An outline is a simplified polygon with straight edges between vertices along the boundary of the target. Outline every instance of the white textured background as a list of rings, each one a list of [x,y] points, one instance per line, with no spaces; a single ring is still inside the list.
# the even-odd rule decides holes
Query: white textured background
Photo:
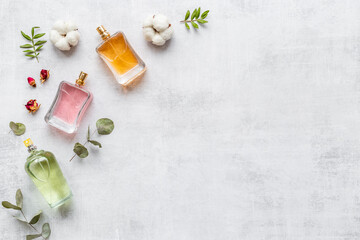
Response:
[[[25,211],[29,217],[41,208],[45,211],[41,223],[48,220],[52,228],[52,240],[84,239],[89,240],[107,239],[142,240],[203,240],[320,239],[345,240],[360,239],[360,34],[360,2],[356,0],[236,0],[181,1],[147,0],[77,1],[28,1],[2,0],[0,4],[0,40],[1,46],[0,69],[1,120],[0,129],[0,200],[13,200],[16,189],[21,188],[25,197]],[[74,193],[73,201],[64,208],[50,209],[24,171],[24,163],[28,154],[21,141],[30,136],[39,148],[49,150],[55,154]],[[115,82],[111,73],[93,49],[102,41],[95,29],[101,23],[111,32],[124,31],[132,45],[148,66],[148,71],[142,83],[131,91],[125,92]],[[77,134],[71,137],[61,134],[45,124],[43,118],[52,101],[60,81],[65,80],[73,82],[81,70],[89,73],[87,87],[94,93],[94,100]],[[72,19],[77,22],[82,36],[79,45],[69,53],[59,52],[49,41],[40,55],[40,64],[24,57],[19,45],[26,43],[20,34],[20,29],[28,33],[32,26],[38,25],[47,33],[57,19]],[[142,38],[141,22],[147,15],[161,12],[168,16],[176,30],[173,39],[163,48],[154,47]],[[97,118],[108,117],[114,120],[116,127],[112,135],[95,137],[104,145],[101,150],[91,147],[89,157],[83,160],[77,158],[69,163],[74,143],[85,140],[87,124],[94,126]],[[25,235],[33,232],[29,227],[14,220],[6,209],[0,209],[0,240],[25,239]],[[188,31],[179,23],[187,9],[193,9],[198,6],[211,10],[208,18],[209,24],[197,31]],[[51,69],[51,79],[34,89],[28,86],[26,79],[30,75],[37,79],[41,68]],[[9,132],[8,121],[23,122],[27,127],[27,133],[20,138]],[[31,98],[36,98],[43,105],[35,115],[28,114],[23,105]]]

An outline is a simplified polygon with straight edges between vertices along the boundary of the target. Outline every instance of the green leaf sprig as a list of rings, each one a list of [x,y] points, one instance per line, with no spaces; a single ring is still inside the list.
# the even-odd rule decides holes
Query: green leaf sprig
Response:
[[[45,40],[39,40],[34,43],[34,40],[38,39],[45,35],[45,33],[39,33],[35,35],[35,29],[40,28],[36,26],[31,29],[31,37],[26,34],[22,31],[21,32],[22,35],[26,40],[31,41],[31,44],[25,44],[20,46],[20,48],[33,48],[32,50],[28,49],[29,50],[24,50],[25,56],[32,58],[36,58],[37,60],[38,63],[39,61],[38,57],[40,53],[39,52],[42,48],[44,43],[48,42]]]
[[[75,143],[73,150],[75,154],[74,154],[70,160],[71,162],[76,155],[81,158],[85,158],[90,154],[85,146],[87,143],[91,143],[91,144],[100,148],[102,148],[102,147],[101,143],[95,140],[91,139],[91,136],[97,131],[94,131],[91,135],[90,132],[90,125],[88,128],[87,136],[87,140],[84,144],[78,143],[80,142]],[[96,126],[98,134],[103,135],[109,135],[114,129],[114,124],[112,120],[107,118],[102,118],[98,120],[97,119]]]
[[[198,27],[200,26],[196,23],[203,24],[208,23],[208,21],[204,20],[207,16],[209,12],[209,10],[207,10],[201,14],[201,9],[200,7],[195,9],[194,10],[192,13],[190,18],[190,10],[187,11],[185,15],[185,19],[179,22],[184,22],[187,29],[190,29],[190,27],[188,23],[192,23],[190,24],[196,29],[200,28]]]
[[[24,213],[22,208],[23,206],[23,197],[22,193],[20,189],[18,189],[15,196],[16,201],[16,205],[13,204],[7,201],[2,201],[2,206],[5,208],[9,209],[13,209],[19,211],[23,217],[23,218],[15,216],[14,217],[18,219],[20,221],[26,223],[38,233],[35,234],[27,235],[25,240],[29,240],[37,238],[42,237],[44,240],[49,238],[51,231],[49,223],[44,223],[42,226],[42,230],[41,232],[36,229],[34,225],[35,224],[39,222],[42,212],[41,210],[28,221]]]
[[[16,123],[11,121],[9,124],[10,129],[12,130],[15,135],[19,136],[24,134],[26,129],[25,125],[21,123]]]

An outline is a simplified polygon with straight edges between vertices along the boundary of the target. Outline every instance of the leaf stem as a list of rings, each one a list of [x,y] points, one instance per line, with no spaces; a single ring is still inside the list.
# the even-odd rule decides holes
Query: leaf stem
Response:
[[[38,56],[37,52],[36,51],[35,45],[33,39],[33,35],[31,39],[31,40],[33,47],[35,56],[38,63],[39,63],[39,60],[37,56]]]
[[[76,156],[76,155],[75,153],[69,161],[71,162]],[[94,135],[96,131],[95,129],[94,131],[90,136],[90,137]],[[85,146],[89,141],[88,139],[83,145]]]
[[[20,209],[20,211],[26,221],[28,225],[34,229],[38,234],[41,234],[33,225],[29,223],[22,209]],[[40,236],[44,239],[45,239],[42,235]]]

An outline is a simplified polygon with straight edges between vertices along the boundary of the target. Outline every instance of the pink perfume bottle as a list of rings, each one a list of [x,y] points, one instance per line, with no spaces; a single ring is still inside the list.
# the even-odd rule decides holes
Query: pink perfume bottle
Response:
[[[76,84],[73,84],[63,81],[60,84],[55,98],[50,108],[45,117],[45,121],[50,125],[70,134],[75,132],[86,110],[91,102],[93,97],[91,93],[81,87],[85,84],[85,80],[88,74],[81,72],[78,79],[76,80]]]

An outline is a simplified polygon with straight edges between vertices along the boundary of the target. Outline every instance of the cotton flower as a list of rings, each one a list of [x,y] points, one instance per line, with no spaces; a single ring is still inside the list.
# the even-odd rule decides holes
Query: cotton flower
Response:
[[[143,25],[143,33],[145,40],[151,42],[155,45],[160,46],[164,45],[167,40],[171,39],[174,30],[170,23],[169,22],[167,17],[161,14],[156,14],[158,15],[149,16],[144,20]]]
[[[50,39],[53,44],[59,49],[63,51],[67,51],[71,49],[71,47],[73,47],[77,45],[80,38],[80,35],[78,31],[77,25],[71,21],[64,21],[60,20],[56,22],[55,23],[51,31],[50,32]]]

